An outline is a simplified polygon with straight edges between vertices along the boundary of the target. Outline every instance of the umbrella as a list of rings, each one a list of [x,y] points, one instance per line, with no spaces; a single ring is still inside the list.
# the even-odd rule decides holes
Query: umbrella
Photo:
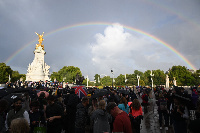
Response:
[[[0,92],[0,98],[1,98],[9,94],[6,90],[1,89]]]
[[[13,93],[17,90],[14,88],[4,88],[4,90],[8,92],[9,94],[12,93]]]
[[[123,94],[128,95],[129,93],[130,92],[122,89],[119,89],[118,92]]]
[[[49,95],[49,93],[45,91],[41,91],[37,93],[38,98],[42,92],[45,93],[45,97],[48,97]]]
[[[27,88],[19,88],[14,91],[18,93],[23,92],[27,92],[31,90],[31,88],[29,87]]]
[[[11,104],[12,104],[14,99],[18,97],[22,98],[23,93],[12,93],[8,95],[2,98],[6,100]]]
[[[108,90],[104,89],[98,89],[100,90],[95,90],[95,94],[91,96],[92,99],[95,98],[107,95],[112,94],[113,93]]]

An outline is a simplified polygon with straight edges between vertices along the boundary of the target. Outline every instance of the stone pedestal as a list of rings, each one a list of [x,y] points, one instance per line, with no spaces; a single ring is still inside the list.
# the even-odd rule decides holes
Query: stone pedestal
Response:
[[[35,56],[33,62],[30,64],[29,64],[27,72],[29,72],[26,75],[26,81],[46,81],[46,80],[50,81],[50,75],[49,70],[50,66],[47,65],[44,61],[44,56],[46,53],[42,47],[40,45],[39,48],[38,46],[34,52]]]

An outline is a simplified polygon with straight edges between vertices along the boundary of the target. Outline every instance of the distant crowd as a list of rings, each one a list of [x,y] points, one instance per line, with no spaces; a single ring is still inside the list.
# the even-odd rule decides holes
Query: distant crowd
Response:
[[[37,82],[39,83],[32,83],[22,85],[20,84],[8,84],[7,88],[1,89],[7,92],[13,89],[22,95],[10,98],[7,93],[0,98],[0,133],[34,133],[38,132],[43,133],[107,133],[115,132],[130,133],[140,133],[141,129],[141,122],[144,118],[144,115],[149,112],[148,107],[155,95],[157,109],[158,110],[160,130],[169,130],[171,127],[175,133],[199,133],[200,131],[198,124],[200,124],[200,101],[198,88],[191,88],[192,95],[188,91],[180,87],[174,87],[171,89],[167,90],[162,87],[150,88],[143,87],[129,88],[113,88],[107,87],[103,89],[91,88],[86,89],[82,88],[78,91],[76,87],[71,87],[61,88],[60,84],[50,84],[43,82],[44,83]],[[9,85],[14,88],[9,89]],[[30,88],[28,89],[22,89],[24,88]]]

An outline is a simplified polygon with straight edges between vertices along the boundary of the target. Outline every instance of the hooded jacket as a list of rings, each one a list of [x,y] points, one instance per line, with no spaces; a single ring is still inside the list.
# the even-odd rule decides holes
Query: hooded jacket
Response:
[[[86,107],[81,103],[79,103],[76,108],[77,108],[76,115],[75,126],[76,128],[80,128],[84,130],[85,130],[86,125],[89,125],[89,121],[88,108]]]
[[[110,125],[112,117],[104,110],[100,109],[96,109],[98,110],[94,111],[91,117],[91,119],[93,122],[93,132],[95,133],[110,132]]]

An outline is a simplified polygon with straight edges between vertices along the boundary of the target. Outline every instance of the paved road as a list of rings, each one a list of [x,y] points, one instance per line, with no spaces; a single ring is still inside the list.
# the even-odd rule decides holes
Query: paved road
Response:
[[[148,108],[148,112],[144,114],[144,118],[141,123],[141,128],[140,132],[143,133],[174,133],[173,128],[171,127],[168,128],[168,131],[166,131],[164,125],[164,121],[163,124],[163,128],[164,129],[160,130],[159,119],[158,111],[157,110],[158,108],[156,104],[155,96],[153,94],[153,99],[150,100],[150,104]],[[142,102],[142,100],[139,96],[139,101]]]

